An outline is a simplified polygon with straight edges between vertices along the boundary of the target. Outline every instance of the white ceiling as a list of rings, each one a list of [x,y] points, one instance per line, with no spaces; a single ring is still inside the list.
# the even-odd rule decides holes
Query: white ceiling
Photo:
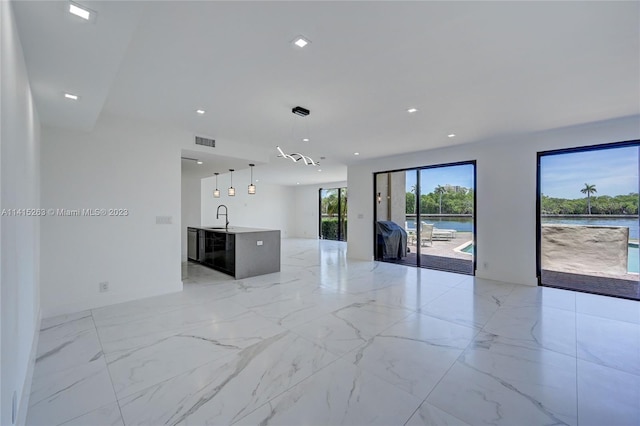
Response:
[[[364,159],[482,140],[499,135],[535,131],[640,113],[640,2],[194,2],[176,1],[148,2],[78,1],[99,13],[96,22],[87,24],[65,13],[65,2],[15,2],[15,12],[38,111],[44,124],[90,130],[102,111],[171,125],[198,134],[274,150],[269,163],[260,166],[264,178],[279,183],[317,183],[346,180],[346,164]],[[322,171],[276,158],[276,144],[288,152],[300,151],[315,158],[324,157]],[[292,107],[298,105],[311,109],[311,115],[303,119],[311,141],[305,144],[292,136]],[[300,33],[313,42],[304,49],[295,48],[290,42]],[[63,91],[72,91],[82,96],[81,102],[73,104],[61,97]],[[405,112],[410,106],[420,109],[415,115]],[[202,117],[194,112],[198,108],[208,111]]]

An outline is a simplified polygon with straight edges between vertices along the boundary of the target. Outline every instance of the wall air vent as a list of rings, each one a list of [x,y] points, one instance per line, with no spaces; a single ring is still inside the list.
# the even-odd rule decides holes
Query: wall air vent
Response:
[[[198,145],[206,146],[211,147],[215,147],[215,140],[197,136],[195,138],[195,143]]]

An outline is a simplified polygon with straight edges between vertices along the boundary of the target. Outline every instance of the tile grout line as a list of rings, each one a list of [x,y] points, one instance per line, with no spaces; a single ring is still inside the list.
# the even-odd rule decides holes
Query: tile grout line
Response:
[[[330,366],[335,363],[342,358],[325,349],[308,339],[303,336],[299,336],[307,341],[312,343],[331,355],[336,356],[336,359],[328,363],[328,364],[309,375],[298,382],[287,388],[253,410],[231,423],[231,425],[235,425],[243,419],[256,411],[266,405],[271,403],[275,399],[290,391],[294,388],[309,380],[314,376]],[[289,332],[293,333],[298,335],[290,330]]]
[[[118,397],[115,388],[113,380],[106,358],[106,356],[103,345],[101,341],[100,335],[97,329],[93,315],[93,310],[90,310],[91,319],[99,342],[105,364],[105,367],[107,371],[114,395],[114,398],[117,405],[119,411],[122,424],[126,426],[126,425]]]
[[[426,401],[430,396],[449,373],[451,371],[458,361],[470,347],[473,344],[480,333],[484,332],[484,328],[495,315],[502,307],[500,304],[496,310],[482,327],[468,327],[477,330],[467,345],[460,354],[429,392],[422,402],[405,422],[404,425],[406,425],[409,421],[418,411],[422,405],[426,403],[430,404],[466,424],[466,422],[457,416],[442,408],[437,406]],[[505,302],[511,294],[515,288],[515,286],[505,298]]]
[[[430,396],[449,373],[457,363],[459,358],[464,355],[464,354],[475,341],[477,337],[482,331],[480,328],[476,333],[470,340],[470,341],[460,354],[446,371],[440,378],[420,404],[407,420],[406,420],[404,424],[405,426],[408,422],[422,406],[422,405],[426,403],[430,404],[466,424],[468,423],[461,419],[459,417],[440,407],[427,401]]]

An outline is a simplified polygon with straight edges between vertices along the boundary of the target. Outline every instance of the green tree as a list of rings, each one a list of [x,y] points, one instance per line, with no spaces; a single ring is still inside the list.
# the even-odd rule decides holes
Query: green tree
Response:
[[[585,183],[585,186],[580,192],[587,195],[588,214],[591,215],[591,194],[597,193],[597,191],[595,187],[595,184],[591,185]]]
[[[416,201],[414,193],[410,192],[406,192],[406,209],[405,213],[408,214],[413,214],[416,210]]]

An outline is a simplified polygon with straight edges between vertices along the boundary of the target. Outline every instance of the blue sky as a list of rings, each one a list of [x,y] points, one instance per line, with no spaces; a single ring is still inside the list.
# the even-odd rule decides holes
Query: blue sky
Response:
[[[426,169],[420,171],[421,177],[421,193],[426,194],[432,192],[436,186],[441,185],[443,186],[447,184],[455,186],[462,186],[468,188],[473,188],[473,166],[468,164],[459,166],[441,167]],[[415,170],[406,173],[406,192],[411,191],[412,186],[416,184],[416,175]]]
[[[597,193],[594,195],[623,195],[633,192],[638,192],[639,180],[638,176],[639,158],[638,146],[621,148],[544,156],[541,160],[541,190],[543,194],[551,197],[571,199],[583,198],[586,196],[580,192],[586,183],[596,185]]]

